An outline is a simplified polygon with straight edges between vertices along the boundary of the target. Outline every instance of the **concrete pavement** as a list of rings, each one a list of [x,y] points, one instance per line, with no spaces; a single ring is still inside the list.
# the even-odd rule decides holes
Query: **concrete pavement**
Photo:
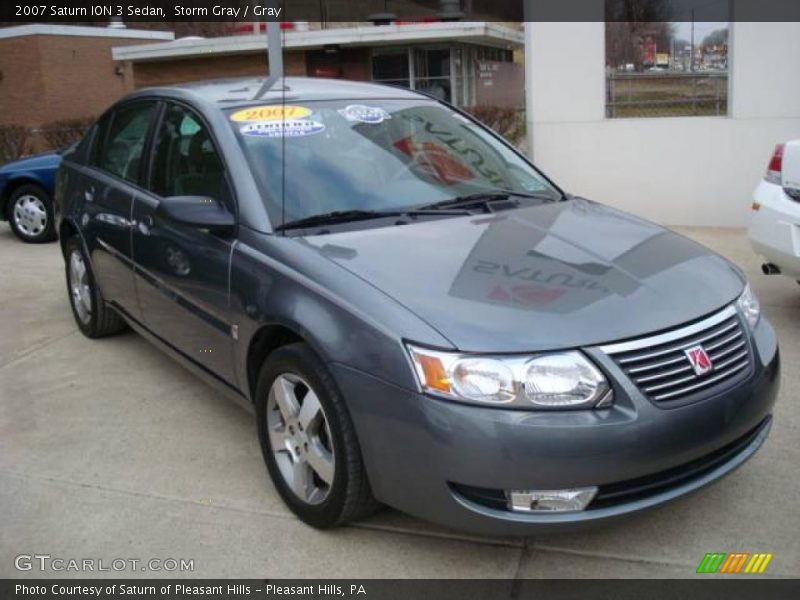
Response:
[[[217,577],[691,577],[705,552],[773,552],[768,575],[800,577],[798,445],[800,373],[792,368],[800,360],[800,285],[781,277],[763,277],[741,230],[681,229],[743,266],[779,334],[784,365],[782,388],[772,435],[760,453],[733,475],[695,495],[602,529],[575,534],[518,539],[481,539],[446,530],[387,509],[366,522],[324,533],[305,526],[290,514],[271,485],[260,455],[253,420],[133,333],[92,342],[78,333],[68,306],[58,245],[22,245],[3,224],[0,228],[0,450],[0,577],[41,576],[92,576],[88,573],[16,571],[13,558],[18,555],[39,553],[63,558],[194,559],[194,571],[175,576]],[[171,573],[122,571],[119,575],[161,577]]]

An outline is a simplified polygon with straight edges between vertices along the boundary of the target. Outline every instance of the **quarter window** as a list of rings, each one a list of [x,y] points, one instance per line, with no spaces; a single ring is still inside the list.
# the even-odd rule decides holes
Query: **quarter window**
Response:
[[[176,196],[208,196],[225,204],[231,209],[231,195],[222,162],[207,128],[195,113],[179,105],[169,104],[155,139],[152,183],[151,188],[153,192],[163,197]]]
[[[132,105],[120,107],[100,123],[92,156],[92,164],[112,174],[134,183],[138,181],[142,165],[142,158],[148,130],[155,105],[151,103],[139,103]]]

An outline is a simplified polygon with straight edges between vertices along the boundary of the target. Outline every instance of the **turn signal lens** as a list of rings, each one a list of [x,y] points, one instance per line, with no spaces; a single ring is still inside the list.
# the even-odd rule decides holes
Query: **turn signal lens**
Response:
[[[412,353],[417,370],[421,380],[424,381],[426,386],[434,390],[449,393],[451,389],[443,364],[440,358],[429,354]]]

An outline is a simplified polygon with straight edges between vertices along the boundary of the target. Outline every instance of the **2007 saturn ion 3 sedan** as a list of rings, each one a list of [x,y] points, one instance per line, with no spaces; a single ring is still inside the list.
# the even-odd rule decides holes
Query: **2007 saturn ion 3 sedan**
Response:
[[[268,91],[259,79],[222,81],[135,92],[107,110],[77,147],[65,155],[57,179],[57,217],[70,302],[79,329],[93,338],[131,327],[254,413],[268,471],[285,503],[306,523],[324,528],[364,517],[382,503],[450,527],[491,534],[521,534],[608,519],[680,497],[731,472],[755,453],[768,435],[778,384],[778,351],[775,333],[740,270],[702,246],[634,216],[565,193],[502,139],[448,104],[405,90],[365,83],[287,78]]]

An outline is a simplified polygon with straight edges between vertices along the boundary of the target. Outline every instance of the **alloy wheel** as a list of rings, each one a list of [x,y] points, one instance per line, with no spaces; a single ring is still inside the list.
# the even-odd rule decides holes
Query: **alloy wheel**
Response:
[[[73,250],[70,255],[69,262],[69,283],[71,300],[76,313],[81,322],[85,324],[91,320],[91,313],[92,309],[90,288],[87,269],[83,257],[79,251]]]
[[[16,201],[13,208],[13,216],[14,222],[18,229],[27,237],[35,237],[39,235],[46,229],[48,220],[47,210],[43,201],[38,197],[32,194],[23,194]]]
[[[316,505],[322,503],[329,495],[334,479],[335,469],[334,450],[327,417],[316,393],[304,379],[293,373],[284,373],[275,379],[270,389],[267,403],[266,422],[271,450],[279,470],[285,482],[299,499],[309,504]]]

